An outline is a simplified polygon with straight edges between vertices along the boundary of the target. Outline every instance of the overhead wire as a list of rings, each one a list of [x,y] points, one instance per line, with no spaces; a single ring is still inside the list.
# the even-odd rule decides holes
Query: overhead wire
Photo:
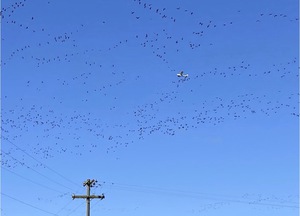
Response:
[[[8,153],[3,151],[2,149],[1,152],[2,152],[13,159],[14,160],[21,164],[23,166],[24,166],[29,169],[43,177],[54,183],[70,190],[73,191],[73,189],[65,185],[61,184],[61,183],[54,180],[43,174],[27,165],[23,162],[19,161],[19,160],[12,156]]]
[[[255,201],[252,199],[248,199],[248,200],[245,198],[241,199],[241,197],[224,195],[216,194],[201,193],[188,191],[177,190],[173,190],[161,188],[152,187],[144,186],[132,185],[116,184],[111,182],[111,186],[122,190],[146,193],[159,193],[167,195],[185,197],[189,197],[201,199],[206,199],[220,201],[224,201],[236,203],[240,203],[252,205],[257,205],[268,206],[279,207],[292,208],[299,209],[299,205],[296,205],[299,203],[293,202],[287,202],[291,204],[292,205],[288,205],[280,203],[281,204],[275,203],[268,203],[259,201]]]
[[[7,138],[3,136],[2,137],[2,138],[14,146],[19,150],[21,151],[29,157],[36,161],[37,162],[43,165],[43,166],[51,171],[62,178],[69,182],[78,187],[80,187],[80,185],[71,180],[60,173],[56,171],[50,167],[34,157],[21,148],[19,146],[12,142]]]
[[[85,202],[81,202],[75,209],[71,210],[71,212],[70,213],[65,215],[65,216],[69,216],[70,215],[76,211],[77,211],[79,207],[81,207],[84,203]]]
[[[6,170],[6,171],[11,173],[30,182],[34,184],[38,185],[49,190],[50,190],[63,194],[65,193],[61,191],[55,189],[42,184],[38,182],[32,180],[19,174],[8,169],[2,166],[2,169]]]
[[[33,171],[42,176],[50,181],[51,181],[57,184],[70,190],[72,190],[72,189],[58,182],[53,180],[39,172],[28,166],[23,162],[20,161],[9,154],[8,153],[1,150],[4,154],[10,157],[14,160],[21,164],[23,166],[24,166],[29,169]],[[33,183],[35,183],[39,185],[48,189],[50,189],[57,192],[65,194],[65,193],[62,192],[57,190],[41,184],[31,180],[16,173],[3,167],[2,168],[16,175]],[[69,203],[61,208],[56,215],[64,209],[70,204],[72,200]]]
[[[62,211],[68,206],[72,203],[73,200],[70,199],[70,201],[57,211],[56,214],[58,214]]]
[[[36,161],[42,165],[46,168],[50,170],[58,175],[64,179],[72,183],[78,187],[80,187],[80,185],[72,181],[56,171],[51,168],[45,164],[26,152],[26,151],[22,149],[12,142],[6,138],[2,136],[4,139],[13,145],[18,149],[28,156]],[[2,152],[16,161],[20,164],[44,177],[53,182],[61,186],[73,191],[74,190],[46,176],[30,167],[23,162],[20,161],[6,152],[5,152],[2,150],[1,150]],[[32,182],[33,183],[38,184],[38,185],[46,188],[57,192],[62,193],[62,192],[57,190],[41,184],[31,180],[14,172],[3,167],[1,167],[8,171],[22,178]],[[64,206],[59,210],[57,214],[67,207],[71,202],[70,202]]]
[[[11,196],[6,194],[2,192],[1,193],[2,195],[14,200],[18,202],[28,206],[30,207],[38,210],[48,214],[58,216],[57,214],[50,212],[46,210],[42,209],[38,207],[23,201]]]
[[[80,185],[76,183],[64,176],[58,172],[51,168],[47,165],[34,157],[9,140],[5,137],[2,136],[2,138],[14,146],[19,150],[21,151],[29,157],[31,158],[48,169],[74,185],[75,185],[78,187],[80,187]],[[50,181],[55,183],[63,187],[73,191],[74,190],[69,187],[64,185],[54,180],[39,172],[12,156],[8,153],[1,150],[4,154],[10,157],[14,160],[16,161],[23,166],[24,166],[29,169],[42,176]],[[13,173],[13,174],[18,176],[24,179],[40,186],[57,192],[62,193],[62,192],[57,190],[41,184],[36,182],[10,170],[5,168],[2,165],[2,168],[9,172]],[[58,211],[57,212],[55,215],[57,215],[70,204],[72,200],[69,202]]]

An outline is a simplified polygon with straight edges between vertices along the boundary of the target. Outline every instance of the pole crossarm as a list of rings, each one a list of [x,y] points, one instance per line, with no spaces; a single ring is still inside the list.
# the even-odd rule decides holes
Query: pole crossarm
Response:
[[[73,194],[72,197],[72,199],[79,198],[88,199],[86,198],[92,199],[97,198],[101,199],[101,200],[105,198],[104,194],[100,195],[89,195],[91,196],[83,195],[77,195]]]

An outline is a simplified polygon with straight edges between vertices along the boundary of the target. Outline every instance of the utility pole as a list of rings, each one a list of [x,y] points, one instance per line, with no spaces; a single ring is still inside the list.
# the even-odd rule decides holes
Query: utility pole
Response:
[[[105,198],[104,194],[100,195],[90,195],[90,188],[94,186],[97,182],[97,180],[92,179],[94,180],[87,179],[83,184],[83,186],[86,186],[87,190],[87,195],[77,195],[73,194],[72,196],[73,200],[76,198],[81,198],[86,199],[87,206],[86,209],[86,216],[90,216],[90,199],[98,198],[102,200],[103,199]]]

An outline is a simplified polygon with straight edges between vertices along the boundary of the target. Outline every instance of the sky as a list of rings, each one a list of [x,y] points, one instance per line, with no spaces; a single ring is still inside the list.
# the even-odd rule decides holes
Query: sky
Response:
[[[85,195],[87,190],[82,183],[88,179],[94,179],[98,181],[91,189],[91,194],[106,196],[103,200],[91,199],[91,215],[110,216],[114,215],[131,216],[169,215],[178,216],[215,216],[220,215],[241,216],[299,216],[299,4],[296,0],[206,1],[184,0],[137,0],[95,1],[13,0],[1,2],[1,215],[78,216],[86,214],[86,201],[82,199],[72,199],[72,194]]]

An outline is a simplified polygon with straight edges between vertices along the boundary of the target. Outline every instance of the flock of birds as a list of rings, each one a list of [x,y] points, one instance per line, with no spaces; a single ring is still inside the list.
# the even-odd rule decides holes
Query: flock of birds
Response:
[[[24,91],[39,97],[54,85],[59,86],[60,90],[70,92],[73,87],[78,88],[81,96],[75,99],[77,103],[87,107],[95,98],[100,102],[110,101],[105,112],[115,115],[122,103],[118,103],[124,95],[118,96],[111,93],[114,89],[126,88],[127,83],[138,82],[143,82],[143,74],[136,74],[129,77],[127,71],[122,68],[123,62],[107,60],[106,55],[112,55],[134,44],[152,54],[154,58],[158,58],[173,75],[177,75],[178,80],[171,78],[170,89],[159,93],[155,100],[137,105],[126,112],[127,118],[133,118],[136,122],[118,122],[111,124],[104,122],[102,117],[89,112],[75,110],[66,114],[50,106],[55,103],[58,107],[66,105],[66,97],[57,94],[49,96],[50,101],[47,105],[39,104],[26,104],[27,98],[19,94],[15,98],[17,105],[12,108],[6,109],[6,102],[11,96],[3,89],[2,127],[4,135],[13,141],[18,141],[25,134],[33,130],[40,130],[36,138],[38,142],[32,146],[31,151],[46,158],[53,157],[57,153],[74,152],[73,147],[81,147],[87,149],[84,139],[78,135],[78,131],[85,131],[94,138],[110,143],[106,149],[107,154],[121,146],[127,146],[133,142],[132,136],[142,140],[146,136],[156,133],[160,133],[174,136],[178,130],[186,130],[199,128],[203,124],[211,124],[216,125],[231,119],[247,118],[256,113],[261,113],[268,116],[278,113],[286,112],[299,118],[297,104],[293,103],[299,95],[294,92],[286,95],[284,91],[277,90],[278,97],[272,95],[247,93],[239,95],[235,95],[231,98],[219,96],[214,96],[204,100],[199,100],[197,96],[205,89],[205,82],[212,79],[227,80],[240,78],[241,79],[275,79],[297,80],[298,76],[297,69],[298,58],[292,56],[289,61],[272,63],[265,69],[255,68],[255,64],[244,60],[239,63],[210,68],[206,70],[190,71],[191,75],[182,71],[177,72],[176,65],[168,60],[169,53],[179,53],[183,50],[191,52],[202,45],[208,47],[214,45],[201,37],[211,34],[212,29],[229,27],[235,24],[234,19],[222,23],[212,20],[196,20],[196,12],[178,7],[172,10],[165,7],[156,7],[152,4],[139,0],[134,0],[132,5],[135,9],[127,12],[137,24],[147,19],[145,15],[155,18],[165,20],[166,25],[157,26],[157,32],[135,32],[129,37],[107,46],[88,48],[78,41],[80,34],[93,26],[106,25],[110,20],[82,24],[69,31],[58,34],[54,34],[48,31],[46,26],[39,27],[35,22],[39,17],[29,16],[28,23],[22,23],[24,19],[18,19],[14,15],[29,3],[24,0],[2,8],[1,15],[5,24],[3,38],[4,45],[6,39],[5,28],[11,28],[42,36],[10,51],[4,52],[2,63],[5,79],[5,72],[13,62],[17,61],[41,71],[45,70],[52,65],[74,64],[79,63],[87,68],[81,72],[59,72],[54,79],[45,78],[27,79],[23,84]],[[198,30],[187,33],[172,34],[165,26],[181,22],[178,14],[189,17],[191,24],[198,25]],[[267,16],[273,19],[284,19],[290,22],[299,21],[285,14],[261,13],[252,20],[263,22],[263,18]],[[188,102],[190,111],[185,108],[175,110],[169,108],[169,115],[162,113],[170,107],[180,104],[184,107]],[[63,146],[64,141],[72,139],[79,142],[71,148]],[[55,140],[55,145],[44,146],[42,140],[50,137]],[[118,129],[118,136],[108,131]],[[93,84],[94,79],[101,81],[97,85]],[[99,146],[95,144],[91,144],[92,149]],[[53,47],[55,52],[46,52]],[[82,154],[82,148],[75,154]],[[185,98],[185,94],[189,94],[189,99]],[[236,15],[242,14],[239,9]],[[104,73],[107,78],[102,79]],[[47,4],[53,3],[48,0]]]
[[[48,159],[60,154],[69,154],[80,156],[95,151],[112,153],[144,140],[153,135],[166,136],[174,136],[185,131],[199,131],[203,125],[217,125],[242,119],[250,118],[254,115],[268,117],[280,115],[299,119],[298,101],[299,95],[296,87],[287,90],[279,86],[268,93],[267,87],[263,92],[243,90],[239,93],[233,91],[227,92],[222,90],[216,93],[209,93],[213,80],[230,86],[236,82],[253,83],[267,82],[273,80],[284,85],[296,85],[299,78],[298,69],[298,58],[293,56],[274,62],[266,63],[262,69],[255,61],[240,59],[196,70],[191,67],[183,68],[179,61],[189,62],[189,56],[201,55],[204,50],[214,49],[219,46],[210,36],[220,32],[227,32],[240,25],[238,21],[243,18],[243,11],[239,10],[230,18],[224,20],[200,17],[196,10],[185,9],[183,6],[161,7],[156,4],[140,0],[132,0],[126,17],[135,28],[123,36],[115,37],[108,42],[96,41],[91,45],[87,44],[88,38],[82,39],[86,32],[95,32],[99,29],[110,30],[111,19],[107,17],[66,28],[64,32],[59,32],[40,22],[36,14],[19,15],[31,4],[29,0],[22,0],[3,7],[1,11],[3,27],[2,42],[4,49],[1,63],[4,82],[9,83],[2,88],[2,138],[17,143],[30,139],[30,143],[26,142],[27,149],[40,159]],[[284,23],[284,25],[295,25],[299,20],[285,13],[264,12],[253,15],[252,24],[257,25],[264,23]],[[24,165],[26,158],[13,159],[10,155],[17,150],[13,146],[5,145],[7,154],[2,154],[2,166],[10,169]],[[11,41],[11,32],[32,36],[31,40],[23,39],[11,48],[7,47],[7,41]],[[152,68],[154,64],[159,66],[158,72],[154,73],[154,77],[159,77],[162,81],[148,82],[151,77],[143,72],[147,67]],[[225,205],[221,202],[214,205],[205,206],[198,212]],[[150,61],[142,68],[135,68],[135,61]],[[133,61],[127,63],[120,58],[127,55],[132,55]],[[142,97],[137,90],[156,97]],[[21,78],[13,84],[12,76]],[[14,65],[21,65],[18,69],[23,71],[15,71]],[[144,28],[153,22],[154,28]],[[185,26],[184,20],[189,20],[189,26]],[[51,0],[44,5],[54,4]]]

